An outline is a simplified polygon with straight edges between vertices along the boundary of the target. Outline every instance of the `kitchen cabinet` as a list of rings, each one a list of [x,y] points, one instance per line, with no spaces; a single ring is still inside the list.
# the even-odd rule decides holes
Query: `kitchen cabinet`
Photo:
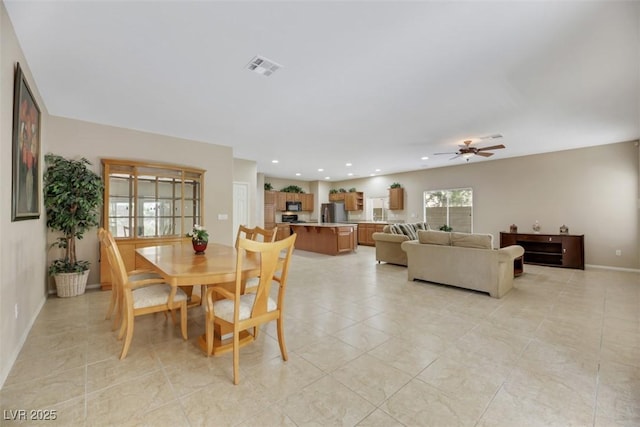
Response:
[[[291,234],[291,228],[290,224],[277,224],[277,227],[276,240],[282,240],[290,236]]]
[[[500,247],[515,245],[519,245],[523,247],[525,251],[524,256],[524,263],[569,268],[584,269],[584,235],[544,234],[510,233],[500,232]]]
[[[115,159],[102,159],[104,189],[103,226],[111,232],[115,239],[127,270],[139,268],[136,264],[135,249],[150,246],[176,243],[186,239],[186,233],[192,230],[194,224],[202,224],[204,202],[203,197],[204,170],[190,167]],[[100,254],[100,281],[102,289],[111,289],[111,274],[106,254],[101,247]]]
[[[279,211],[285,211],[286,209],[287,193],[283,192],[277,192],[276,195],[276,210]]]
[[[302,193],[304,194],[299,194],[299,197],[302,204],[302,211],[311,212],[314,210],[314,195],[310,193]]]
[[[404,210],[404,188],[399,187],[397,188],[389,188],[389,210]]]
[[[358,223],[358,244],[366,246],[375,246],[375,242],[372,237],[373,233],[378,232],[382,232],[384,227],[388,224],[384,223]]]
[[[364,204],[364,192],[350,192],[345,194],[345,209],[348,211],[359,211],[363,210]]]
[[[264,225],[265,229],[270,230],[276,227],[276,211],[275,204],[271,203],[264,205]]]
[[[264,201],[265,205],[268,204],[275,205],[277,202],[277,196],[278,192],[272,191],[265,191],[264,194]]]
[[[345,200],[345,195],[348,193],[343,193],[339,192],[337,193],[330,193],[329,196],[329,202],[344,202]]]
[[[329,202],[345,202],[345,210],[350,211],[358,211],[363,210],[364,204],[364,192],[340,192],[336,193],[329,193]]]
[[[265,195],[265,204],[267,204],[267,199],[276,200],[274,202],[276,211],[280,211],[282,212],[286,211],[286,202],[302,202],[302,211],[312,212],[314,208],[314,197],[312,193],[300,193],[278,192],[267,192],[266,190]],[[267,195],[266,193],[275,193],[272,195]]]

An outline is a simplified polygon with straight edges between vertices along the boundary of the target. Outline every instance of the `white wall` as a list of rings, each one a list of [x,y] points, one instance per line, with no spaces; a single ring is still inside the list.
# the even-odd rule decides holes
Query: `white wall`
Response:
[[[3,384],[38,313],[46,298],[46,226],[44,210],[41,202],[41,214],[39,219],[11,222],[12,147],[13,86],[16,63],[19,62],[41,111],[41,152],[48,147],[49,135],[47,130],[49,117],[34,80],[20,47],[3,3],[0,6],[0,175],[0,265],[0,386]],[[17,304],[18,310],[17,320],[13,312]],[[42,154],[40,154],[40,165],[42,165]]]

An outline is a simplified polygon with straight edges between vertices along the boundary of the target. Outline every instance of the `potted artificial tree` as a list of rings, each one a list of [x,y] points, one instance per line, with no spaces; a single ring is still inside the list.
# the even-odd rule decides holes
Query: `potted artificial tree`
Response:
[[[103,191],[103,185],[101,177],[86,167],[92,164],[84,158],[77,160],[69,160],[57,155],[45,154],[46,170],[43,177],[44,183],[43,188],[47,227],[52,230],[63,234],[50,246],[64,249],[64,258],[54,260],[49,267],[49,274],[54,277],[58,296],[65,297],[83,294],[85,290],[89,269],[89,262],[84,260],[78,260],[76,256],[76,239],[82,239],[85,232],[98,225],[98,212],[102,203]]]

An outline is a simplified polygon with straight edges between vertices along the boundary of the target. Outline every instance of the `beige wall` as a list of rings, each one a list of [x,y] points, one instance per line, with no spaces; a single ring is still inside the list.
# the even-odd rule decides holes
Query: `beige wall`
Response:
[[[100,158],[118,158],[185,165],[205,169],[204,200],[204,225],[208,229],[211,241],[226,244],[232,244],[235,235],[232,229],[233,211],[232,201],[233,181],[233,160],[231,148],[165,136],[57,117],[51,117],[48,125],[49,143],[48,148],[50,152],[69,157],[86,157],[93,165],[93,169],[102,175]],[[98,242],[96,234],[90,231],[82,241],[78,242],[78,257],[91,261],[92,266],[88,284],[99,283]],[[226,214],[228,219],[218,220],[218,214]]]
[[[42,113],[41,127],[44,131],[41,136],[41,149],[48,148],[48,115],[28,66],[18,43],[3,3],[0,3],[0,178],[0,346],[0,385],[3,383],[36,317],[46,298],[46,233],[45,216],[41,206],[41,217],[36,220],[11,221],[12,145],[13,88],[15,65],[19,62]],[[14,310],[18,307],[17,320]]]
[[[543,233],[558,233],[560,225],[566,224],[571,234],[585,234],[585,260],[586,264],[635,269],[640,269],[639,176],[640,155],[636,141],[559,152],[483,162],[472,162],[433,169],[333,183],[332,187],[356,187],[368,197],[385,197],[390,184],[397,181],[405,188],[405,210],[397,212],[392,219],[411,222],[422,219],[422,196],[424,191],[448,188],[472,187],[474,192],[473,223],[474,231],[492,234],[499,243],[499,232],[507,230],[510,224],[515,223],[521,232],[529,232],[534,221],[539,220]],[[360,215],[351,215],[349,219],[367,219]],[[621,256],[614,255],[617,248],[623,252]]]

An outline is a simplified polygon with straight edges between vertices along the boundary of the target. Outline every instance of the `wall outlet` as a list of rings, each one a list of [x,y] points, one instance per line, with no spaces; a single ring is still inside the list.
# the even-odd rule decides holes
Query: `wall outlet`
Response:
[[[620,256],[622,255],[622,251],[619,249],[618,248],[615,252],[616,256]]]
[[[16,303],[14,307],[15,317],[15,319],[18,319],[18,304]]]
[[[228,215],[226,214],[218,214],[218,220],[226,220],[228,219]]]

